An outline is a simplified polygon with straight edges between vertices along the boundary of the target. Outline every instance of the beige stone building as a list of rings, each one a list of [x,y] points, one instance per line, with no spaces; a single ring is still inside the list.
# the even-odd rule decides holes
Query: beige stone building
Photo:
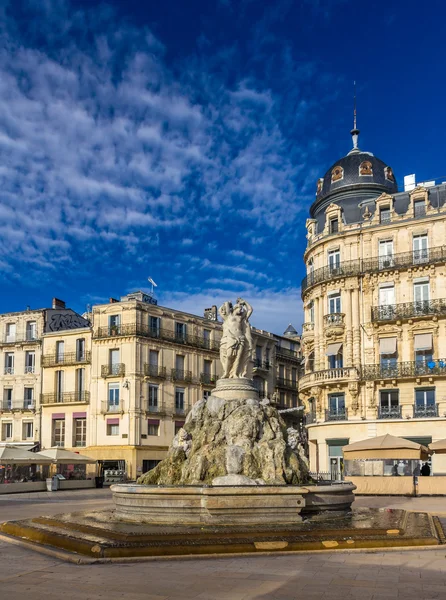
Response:
[[[409,186],[399,193],[392,169],[370,153],[361,151],[357,147],[358,130],[353,130],[354,147],[347,155],[336,162],[318,182],[316,200],[310,210],[311,218],[307,220],[306,277],[302,283],[305,318],[302,337],[305,359],[305,373],[299,381],[300,396],[306,406],[311,468],[315,471],[330,471],[339,475],[342,470],[342,445],[387,433],[426,443],[446,437],[446,202],[446,185],[433,182]],[[446,472],[446,465],[441,456],[434,456],[433,473]]]

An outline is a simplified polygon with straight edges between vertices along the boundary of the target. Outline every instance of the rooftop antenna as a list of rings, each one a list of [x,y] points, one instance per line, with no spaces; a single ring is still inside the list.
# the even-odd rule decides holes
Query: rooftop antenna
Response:
[[[148,277],[148,280],[152,287],[151,290],[152,297],[154,293],[154,287],[157,287],[157,285],[151,277]]]
[[[354,81],[354,108],[353,115],[354,119],[353,128],[350,133],[351,133],[353,141],[353,150],[359,151],[358,144],[358,139],[360,131],[357,128],[357,118],[356,97],[356,81]]]

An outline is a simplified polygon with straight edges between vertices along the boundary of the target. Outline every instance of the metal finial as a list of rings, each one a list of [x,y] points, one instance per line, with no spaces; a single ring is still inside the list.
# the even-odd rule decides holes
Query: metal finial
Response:
[[[354,119],[354,126],[351,132],[352,137],[353,141],[353,150],[358,150],[358,139],[360,131],[357,128],[357,120],[356,99],[356,81],[354,81],[354,109],[353,113]]]

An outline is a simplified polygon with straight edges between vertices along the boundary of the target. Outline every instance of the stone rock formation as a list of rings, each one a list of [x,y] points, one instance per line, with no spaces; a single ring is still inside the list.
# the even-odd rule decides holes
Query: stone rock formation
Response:
[[[165,459],[153,469],[140,477],[138,483],[148,485],[191,485],[196,484],[233,485],[278,484],[303,484],[309,481],[307,462],[292,435],[290,441],[286,425],[275,408],[256,399],[223,399],[213,395],[196,403],[189,414],[183,429],[176,435]]]

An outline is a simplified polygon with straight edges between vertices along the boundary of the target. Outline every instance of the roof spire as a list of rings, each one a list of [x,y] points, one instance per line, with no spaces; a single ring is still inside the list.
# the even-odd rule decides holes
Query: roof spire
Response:
[[[350,133],[351,133],[353,141],[353,151],[359,151],[358,144],[358,139],[360,131],[357,128],[357,121],[356,100],[356,81],[354,81],[354,108],[353,115],[354,119],[353,128]]]

